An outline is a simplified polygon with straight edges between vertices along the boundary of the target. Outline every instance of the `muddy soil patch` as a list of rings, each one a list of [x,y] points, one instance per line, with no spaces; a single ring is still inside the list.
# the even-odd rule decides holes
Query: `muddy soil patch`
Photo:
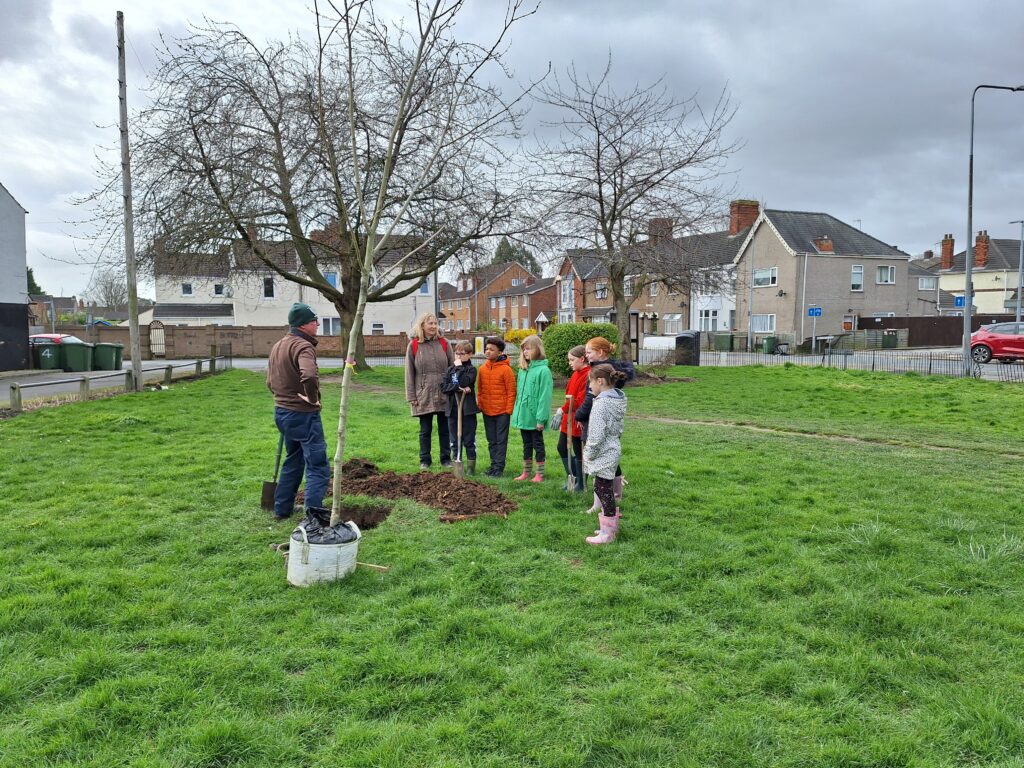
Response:
[[[454,522],[484,516],[497,516],[505,518],[516,509],[516,504],[493,486],[465,478],[460,479],[449,473],[420,472],[413,474],[401,474],[389,471],[381,472],[372,462],[354,457],[343,465],[342,489],[346,495],[358,495],[397,500],[408,499],[444,511],[439,519],[443,522]],[[362,511],[371,507],[346,507],[346,509]],[[342,518],[353,519],[362,530],[363,525],[355,518]],[[333,477],[327,489],[330,497]],[[297,500],[301,502],[303,496],[300,490]]]
[[[385,521],[392,511],[392,507],[387,505],[354,505],[342,504],[340,510],[340,521],[345,522],[354,522],[361,531],[369,530],[375,528]]]

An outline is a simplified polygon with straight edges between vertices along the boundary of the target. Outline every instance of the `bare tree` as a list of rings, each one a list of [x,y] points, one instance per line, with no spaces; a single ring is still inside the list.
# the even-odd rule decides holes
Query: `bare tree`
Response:
[[[509,148],[518,136],[520,109],[529,87],[506,99],[489,79],[502,72],[501,55],[510,27],[534,10],[510,0],[488,46],[457,40],[454,27],[465,0],[413,0],[408,27],[386,23],[375,15],[372,0],[331,0],[315,5],[316,43],[294,38],[261,48],[234,25],[207,25],[161,50],[152,104],[141,114],[133,143],[137,228],[152,245],[150,257],[167,261],[227,257],[234,272],[273,274],[320,292],[339,310],[347,360],[341,391],[334,493],[337,514],[352,372],[361,356],[363,319],[367,302],[389,300],[408,294],[455,254],[473,250],[481,240],[508,229],[516,213],[518,178]],[[339,272],[336,286],[325,277],[326,270]]]
[[[116,310],[127,307],[128,299],[128,288],[124,273],[116,269],[109,267],[98,266],[94,271],[85,294],[86,299],[98,306]]]
[[[655,281],[687,287],[693,271],[707,264],[696,248],[691,253],[671,234],[698,234],[719,216],[725,194],[720,187],[726,159],[739,147],[723,137],[735,111],[724,91],[709,112],[702,109],[695,96],[680,100],[670,94],[661,81],[619,93],[610,85],[611,60],[596,81],[570,68],[564,82],[557,78],[541,89],[541,101],[561,112],[561,117],[545,126],[558,132],[556,138],[541,142],[535,156],[537,192],[543,212],[542,220],[555,242],[586,248],[607,270],[623,356],[632,356],[629,328],[629,307],[633,296]]]

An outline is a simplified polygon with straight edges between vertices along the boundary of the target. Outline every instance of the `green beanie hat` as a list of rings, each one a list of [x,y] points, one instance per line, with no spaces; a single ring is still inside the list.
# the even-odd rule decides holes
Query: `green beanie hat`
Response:
[[[316,313],[306,304],[299,302],[295,302],[288,314],[288,325],[291,327],[299,327],[317,319]]]

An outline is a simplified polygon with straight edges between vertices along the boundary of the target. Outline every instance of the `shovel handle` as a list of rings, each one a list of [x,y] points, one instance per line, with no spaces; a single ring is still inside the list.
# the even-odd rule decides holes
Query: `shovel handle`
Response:
[[[281,463],[284,440],[284,434],[281,433],[278,446],[274,474],[274,483],[277,483]]]

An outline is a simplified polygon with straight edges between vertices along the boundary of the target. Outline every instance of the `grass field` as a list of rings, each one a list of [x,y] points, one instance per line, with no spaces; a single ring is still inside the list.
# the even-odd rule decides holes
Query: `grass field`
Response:
[[[362,542],[359,559],[392,566],[386,575],[360,569],[343,582],[305,591],[287,587],[281,558],[267,548],[291,530],[258,509],[261,480],[270,479],[276,439],[268,393],[259,375],[237,371],[155,392],[40,410],[0,423],[0,766],[1009,766],[1024,766],[1024,611],[1022,607],[1024,390],[990,383],[797,368],[700,369],[692,382],[631,389],[623,466],[628,477],[621,541],[600,549],[583,544],[595,521],[579,512],[590,500],[558,491],[559,468],[541,488],[500,481],[521,506],[507,521],[489,518],[444,527],[433,510],[405,502]],[[417,466],[416,428],[399,393],[400,370],[361,374],[352,412],[350,451],[395,471]],[[325,394],[328,433],[337,407],[337,386]]]

